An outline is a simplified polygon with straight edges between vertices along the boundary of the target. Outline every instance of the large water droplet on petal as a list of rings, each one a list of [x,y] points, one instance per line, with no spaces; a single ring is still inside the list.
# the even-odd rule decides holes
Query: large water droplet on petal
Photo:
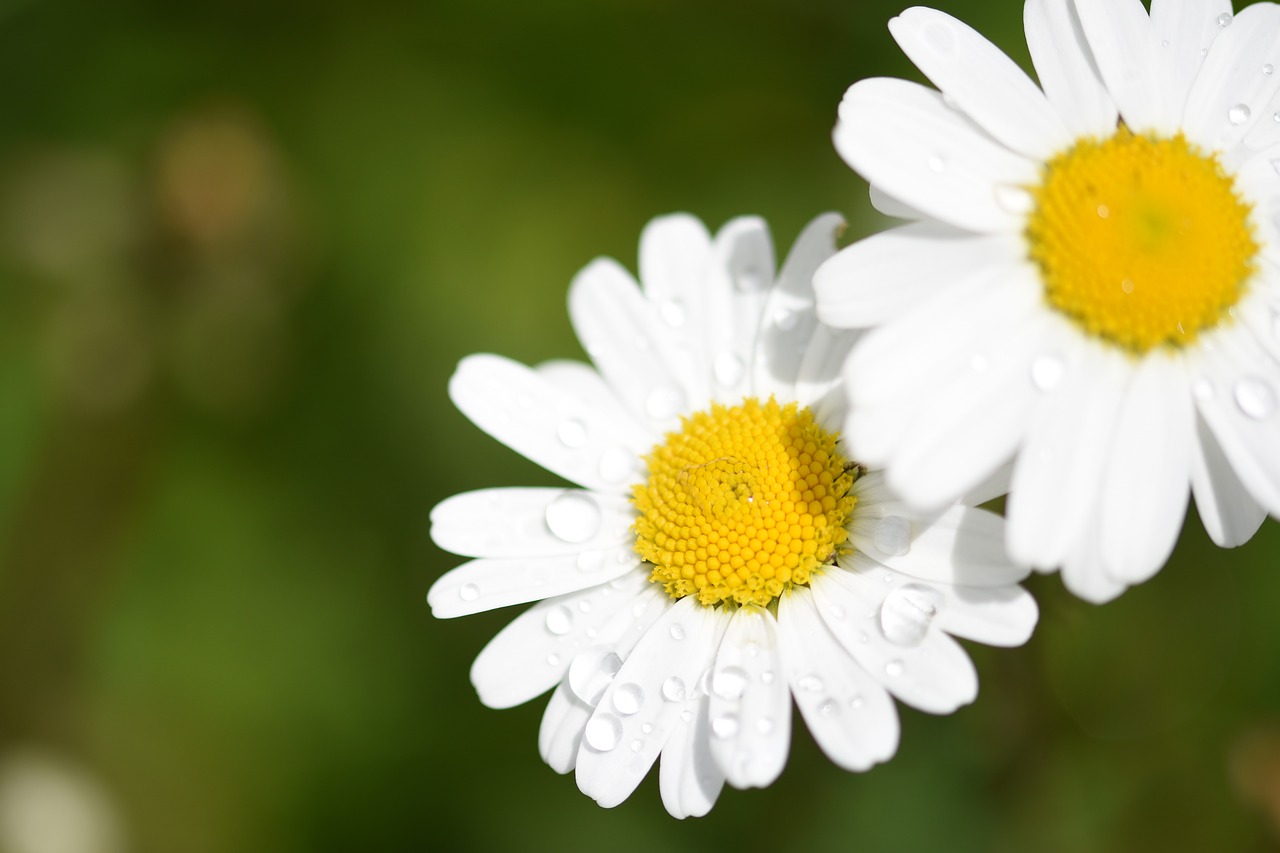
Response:
[[[1251,111],[1248,105],[1241,103],[1231,107],[1228,112],[1228,119],[1231,124],[1235,126],[1240,126],[1247,122],[1251,116]]]
[[[566,491],[555,498],[547,507],[545,514],[545,523],[552,534],[566,542],[579,543],[587,541],[595,537],[599,530],[602,518],[601,510],[595,499],[588,494],[576,491]]]
[[[622,666],[622,662],[619,656],[608,647],[595,647],[584,650],[575,657],[569,667],[568,678],[570,689],[581,700],[594,708]]]
[[[885,671],[888,676],[895,678],[902,675],[904,671],[904,664],[899,660],[892,660],[887,663],[885,667]]]
[[[932,588],[917,584],[908,584],[891,591],[883,601],[880,611],[880,624],[885,637],[895,644],[903,646],[914,646],[923,641],[933,620],[936,616],[942,603],[941,595]]]
[[[545,622],[547,630],[553,635],[562,636],[566,634],[571,630],[574,617],[573,612],[567,607],[562,605],[553,608],[548,611]]]
[[[741,697],[745,690],[749,680],[746,672],[739,667],[731,666],[715,671],[712,680],[712,691],[721,698],[731,700]]]
[[[824,685],[822,679],[816,675],[811,674],[800,677],[797,682],[799,689],[805,692],[814,693],[821,691]]]
[[[616,687],[612,696],[612,703],[615,710],[623,716],[629,716],[637,713],[644,703],[644,693],[641,687],[637,684],[629,682]]]
[[[684,681],[679,676],[670,676],[662,684],[661,691],[664,699],[671,702],[681,702],[686,698],[687,692]]]
[[[678,328],[684,325],[686,318],[686,314],[683,302],[673,299],[662,302],[659,307],[659,312],[663,320],[672,328]]]
[[[475,583],[466,583],[459,590],[459,598],[464,601],[469,602],[477,600],[480,594],[480,589]]]
[[[560,423],[557,429],[557,434],[562,444],[570,448],[579,448],[585,445],[587,441],[587,431],[581,421],[570,419]]]
[[[1233,21],[1233,15],[1229,12],[1223,12],[1216,18],[1219,28],[1227,28]]]
[[[588,721],[584,729],[583,736],[585,743],[591,748],[600,752],[608,752],[616,747],[622,735],[622,722],[612,714],[596,712]]]
[[[1256,420],[1264,420],[1270,417],[1276,410],[1276,395],[1273,389],[1262,379],[1255,377],[1248,377],[1237,382],[1234,389],[1235,400],[1241,411],[1247,416]]]
[[[1065,372],[1065,366],[1063,360],[1055,355],[1046,355],[1035,358],[1030,367],[1032,381],[1038,390],[1049,392],[1058,386]]]
[[[728,739],[733,737],[738,733],[739,727],[739,720],[735,715],[725,714],[714,718],[711,722],[712,731],[715,737],[722,739]]]

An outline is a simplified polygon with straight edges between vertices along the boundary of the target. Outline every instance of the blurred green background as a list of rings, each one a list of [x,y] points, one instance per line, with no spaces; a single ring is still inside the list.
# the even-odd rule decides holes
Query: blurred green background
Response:
[[[784,777],[768,791],[726,791],[709,818],[678,823],[665,815],[652,777],[620,809],[603,811],[539,762],[535,742],[542,701],[501,713],[481,707],[466,678],[472,658],[512,612],[435,623],[423,599],[430,582],[461,560],[433,548],[426,534],[430,506],[454,492],[487,486],[552,484],[553,478],[476,431],[447,402],[445,382],[461,355],[494,350],[527,362],[582,355],[564,313],[570,276],[599,253],[633,266],[639,230],[652,215],[689,209],[714,227],[743,212],[767,217],[783,250],[816,212],[843,210],[856,236],[883,226],[828,141],[840,94],[857,77],[915,76],[884,28],[898,0],[396,2],[0,0],[0,849],[7,853],[289,853],[293,851],[758,849],[1012,851],[1267,850],[1280,840],[1280,525],[1273,521],[1238,552],[1215,551],[1193,518],[1173,562],[1154,580],[1102,609],[1069,598],[1056,577],[1031,580],[1044,612],[1039,633],[1021,650],[972,649],[984,684],[978,703],[944,719],[903,709],[903,743],[894,761],[859,776],[835,769],[798,725]],[[1019,3],[941,2],[1026,63]]]

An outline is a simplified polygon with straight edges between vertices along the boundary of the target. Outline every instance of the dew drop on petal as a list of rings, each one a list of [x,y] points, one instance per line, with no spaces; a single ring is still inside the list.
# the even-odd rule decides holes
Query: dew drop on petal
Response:
[[[736,386],[742,379],[745,372],[743,360],[738,356],[732,353],[721,353],[714,361],[714,372],[717,382],[723,386],[728,387]]]
[[[546,661],[549,666],[556,667],[560,665],[561,661],[560,655],[553,653],[547,656]]]
[[[766,717],[761,717],[756,722],[757,731],[762,735],[768,735],[774,730],[775,724],[772,718]]]
[[[568,607],[561,605],[548,610],[545,622],[548,632],[557,636],[563,636],[571,631],[574,615]]]
[[[1274,73],[1274,68],[1273,64],[1269,63],[1265,63],[1262,67],[1262,74],[1269,76]]]
[[[578,543],[587,541],[595,537],[599,530],[602,518],[601,510],[595,499],[586,493],[575,491],[566,491],[555,498],[547,507],[545,514],[546,525],[552,534],[565,542]]]
[[[686,697],[687,693],[684,681],[679,676],[670,676],[662,684],[661,691],[664,699],[671,702],[682,702]]]
[[[678,641],[684,640],[687,635],[684,627],[678,623],[670,625],[669,633],[672,639]]]
[[[1220,28],[1226,28],[1233,22],[1233,15],[1229,12],[1222,12],[1217,18],[1217,23]]]
[[[927,163],[926,164],[930,171],[936,174],[940,174],[945,171],[946,165],[943,158],[935,155],[928,158]]]
[[[1047,392],[1052,390],[1058,386],[1065,372],[1065,365],[1062,359],[1055,355],[1043,355],[1034,359],[1030,367],[1031,378],[1035,387],[1041,391]]]
[[[736,288],[739,292],[752,293],[764,290],[768,285],[765,276],[761,274],[760,270],[753,266],[748,266],[738,271],[734,278]]]
[[[776,312],[774,316],[774,322],[777,327],[783,330],[791,330],[796,326],[798,318],[797,314],[791,310],[783,309]]]
[[[712,680],[712,692],[721,699],[733,700],[742,696],[750,679],[744,670],[735,666],[729,666],[714,673]]]
[[[1026,214],[1035,209],[1035,200],[1029,192],[1021,187],[1006,185],[997,185],[994,190],[995,197],[998,205],[1007,212],[1015,214]]]
[[[459,592],[459,597],[462,601],[471,602],[477,600],[480,595],[480,588],[474,583],[467,583],[460,587]]]
[[[604,552],[597,550],[587,550],[580,553],[577,558],[576,563],[579,570],[586,573],[597,571],[603,566],[604,560]]]
[[[843,621],[847,615],[847,611],[843,606],[837,605],[832,605],[828,611],[828,615],[833,619],[837,621]]]
[[[725,739],[734,737],[737,733],[739,729],[739,722],[737,716],[726,714],[714,718],[711,722],[712,733],[718,738]]]
[[[581,421],[570,419],[560,423],[557,429],[558,438],[564,446],[571,448],[579,448],[585,445],[587,441],[587,431]]]
[[[659,312],[662,318],[667,325],[673,328],[678,328],[684,325],[686,318],[685,309],[683,303],[678,300],[673,299],[662,302],[659,307]]]
[[[850,708],[854,710],[859,710],[864,706],[865,702],[862,696],[859,695],[852,698],[849,703]]]
[[[772,684],[775,679],[774,673],[770,670],[765,670],[760,675],[760,682],[766,685]]]
[[[683,722],[688,723],[692,721],[693,717],[693,713],[690,709],[686,709],[682,711],[680,717]]]
[[[683,395],[679,389],[673,386],[662,386],[652,390],[646,399],[645,406],[646,413],[650,418],[661,420],[673,417],[680,412],[683,407]]]
[[[880,608],[880,625],[885,636],[889,641],[901,646],[914,646],[923,641],[941,605],[941,598],[936,591],[929,587],[917,584],[908,584],[894,590],[887,595]]]
[[[822,679],[815,675],[810,674],[802,677],[798,680],[797,685],[803,692],[816,693],[822,690],[824,685]]]
[[[1193,384],[1192,389],[1196,398],[1206,402],[1212,399],[1215,395],[1215,391],[1211,381],[1203,377],[1198,379]]]
[[[1231,124],[1235,126],[1240,126],[1247,122],[1251,115],[1251,110],[1246,104],[1240,103],[1230,108],[1228,112],[1228,119]]]
[[[617,746],[622,734],[622,722],[612,714],[604,713],[596,713],[588,721],[584,729],[583,736],[585,743],[591,748],[600,752],[607,752],[612,750]]]
[[[645,722],[641,727],[641,732],[646,735],[652,733],[654,727],[652,723]]]
[[[1234,394],[1235,400],[1241,411],[1247,416],[1255,420],[1264,420],[1272,416],[1276,409],[1276,395],[1273,389],[1262,379],[1255,377],[1248,377],[1237,382],[1234,388]]]
[[[579,602],[578,607],[581,612],[586,613],[590,612],[592,608],[592,602],[589,600],[583,600]]]
[[[830,698],[826,698],[818,705],[818,710],[821,715],[825,717],[833,717],[837,715],[840,709],[838,703]]]
[[[899,677],[904,671],[904,664],[899,660],[892,660],[886,664],[885,669],[886,674],[891,677]]]
[[[644,693],[641,687],[637,684],[629,682],[618,686],[614,691],[612,698],[613,707],[620,715],[629,716],[638,712],[644,701]]]
[[[876,522],[873,534],[873,541],[876,548],[882,553],[889,556],[903,556],[909,552],[911,544],[911,531],[909,521],[899,516],[888,516]]]
[[[621,667],[622,661],[616,653],[604,647],[598,647],[585,650],[574,657],[569,667],[568,678],[570,689],[580,700],[593,707],[597,704]]]

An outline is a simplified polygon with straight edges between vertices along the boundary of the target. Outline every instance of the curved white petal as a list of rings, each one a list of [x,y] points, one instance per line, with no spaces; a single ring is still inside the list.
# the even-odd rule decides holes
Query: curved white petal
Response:
[[[884,594],[873,585],[880,583],[857,572],[836,568],[816,577],[811,585],[819,612],[824,622],[847,652],[889,691],[904,702],[929,713],[949,713],[977,696],[977,675],[969,658],[957,643],[940,630],[930,628],[913,644],[896,643],[885,637],[880,618],[880,606]]]
[[[557,773],[566,774],[574,769],[585,726],[594,710],[575,696],[566,682],[562,682],[552,694],[541,721],[538,738],[539,755]]]
[[[1033,63],[1046,96],[1056,109],[1066,127],[1075,137],[1090,136],[1105,138],[1115,131],[1118,118],[1117,108],[1101,79],[1087,45],[1081,25],[1071,0],[1028,0],[1024,7],[1024,28]]]
[[[1063,562],[1061,574],[1065,587],[1077,596],[1094,604],[1103,604],[1119,596],[1128,585],[1115,578],[1104,569],[1101,552],[1098,513],[1095,513],[1078,536]]]
[[[790,737],[790,695],[782,671],[775,617],[763,608],[747,606],[738,609],[730,619],[716,655],[710,682],[711,751],[730,784],[737,788],[766,787],[780,775],[787,759]]]
[[[1164,564],[1175,545],[1188,502],[1194,418],[1184,364],[1180,356],[1153,352],[1139,362],[1121,405],[1100,494],[1102,556],[1105,570],[1119,581],[1134,584],[1147,580]]]
[[[870,185],[869,190],[869,200],[873,209],[888,217],[910,220],[918,220],[926,218],[924,214],[890,195],[875,185]]]
[[[576,778],[579,788],[605,808],[612,808],[626,799],[652,766],[685,706],[686,693],[710,665],[727,622],[718,611],[702,606],[691,596],[677,601],[646,633],[623,664],[586,725],[576,764]],[[672,679],[680,681],[680,693],[674,691]]]
[[[966,24],[943,12],[925,7],[915,7],[906,10],[889,22],[889,29],[906,55],[946,96],[949,102],[972,119],[992,136],[1016,152],[1035,159],[1046,160],[1072,143],[1071,136],[1041,91],[1014,62],[998,48]]]
[[[820,323],[816,328],[803,357],[796,380],[794,400],[812,409],[816,421],[830,431],[841,430],[847,411],[847,397],[841,382],[842,369],[850,351],[862,336],[861,331],[841,330]]]
[[[1034,596],[1019,586],[981,587],[935,584],[934,588],[944,597],[934,622],[938,628],[952,635],[994,646],[1008,647],[1021,646],[1031,637],[1038,620],[1039,612]]]
[[[705,694],[698,698],[688,700],[686,708],[675,721],[670,735],[661,753],[659,776],[660,795],[669,814],[678,819],[704,816],[712,808],[724,786],[725,777],[711,753],[710,744],[711,733],[708,709],[709,699]]]
[[[1160,44],[1167,67],[1165,85],[1169,92],[1169,102],[1174,105],[1185,104],[1193,83],[1213,43],[1224,28],[1222,21],[1230,22],[1232,9],[1230,0],[1152,0],[1150,17],[1155,35]]]
[[[844,651],[822,621],[809,588],[797,587],[778,601],[778,636],[786,680],[790,685],[800,712],[819,747],[837,765],[849,771],[863,771],[890,758],[897,749],[900,731],[896,709],[887,691]]]
[[[1167,67],[1159,52],[1161,48],[1147,13],[1140,0],[1075,0],[1075,7],[1099,72],[1127,125],[1136,132],[1153,132],[1170,136],[1177,131],[1182,104],[1170,104],[1164,73]]]
[[[548,470],[582,486],[599,492],[627,494],[631,485],[644,477],[644,468],[639,458],[652,448],[653,437],[630,420],[621,421],[567,393],[523,365],[495,355],[474,355],[463,359],[449,382],[449,394],[454,403],[475,425],[505,445]]]
[[[1267,517],[1266,510],[1250,496],[1202,418],[1196,416],[1197,434],[1192,456],[1191,481],[1198,514],[1212,541],[1224,548],[1237,547],[1250,540]]]
[[[1005,521],[993,513],[967,506],[954,506],[937,515],[920,517],[898,504],[867,505],[860,499],[854,511],[851,539],[856,550],[899,572],[931,582],[978,586],[1003,586],[1016,583],[1027,576],[1028,570],[1012,563],[1005,553]]]
[[[765,305],[769,301],[776,268],[773,245],[767,225],[759,217],[740,217],[729,222],[716,234],[713,245],[715,261],[706,283],[706,324],[703,330],[705,344],[712,367],[711,386],[713,399],[728,405],[739,404],[751,385],[753,359]]]
[[[541,488],[494,488],[453,495],[434,507],[430,513],[431,537],[437,546],[456,554],[472,557],[532,557],[575,554],[587,549],[599,549],[626,544],[635,513],[626,497],[569,489]]]
[[[979,275],[990,267],[993,257],[1016,257],[1022,247],[1020,238],[1011,234],[977,235],[936,222],[930,221],[901,226],[864,239],[842,250],[819,268],[814,278],[819,318],[829,325],[847,328],[867,328],[891,321],[955,284],[957,280]]]
[[[640,421],[626,408],[596,369],[585,362],[566,359],[553,359],[536,365],[533,369],[537,375],[562,391],[613,422],[634,424],[632,431],[645,435],[650,446],[661,438],[661,434]]]
[[[1255,123],[1267,119],[1263,112],[1280,88],[1280,75],[1262,73],[1263,65],[1280,66],[1280,7],[1272,3],[1257,3],[1242,10],[1231,25],[1222,30],[1214,42],[1191,88],[1182,119],[1182,129],[1188,138],[1209,150],[1226,150],[1240,142]]]
[[[471,680],[484,704],[492,708],[507,708],[523,703],[548,690],[564,677],[575,654],[593,642],[593,637],[618,611],[631,606],[648,582],[644,572],[634,571],[611,583],[539,602],[512,621],[485,646],[471,667]]]
[[[452,618],[569,593],[607,582],[639,568],[641,562],[628,545],[579,555],[474,560],[457,567],[440,577],[428,591],[427,599],[435,618]]]
[[[835,147],[845,161],[872,184],[911,207],[963,229],[980,232],[1019,231],[1026,211],[1025,196],[1014,189],[1034,184],[1039,178],[1038,165],[995,142],[972,127],[960,114],[945,105],[940,94],[917,84],[886,77],[859,81],[848,90],[839,108],[839,119],[834,134]]]
[[[1082,339],[1065,321],[1047,342],[1041,369],[1044,398],[1038,406],[1015,464],[1006,508],[1008,549],[1014,561],[1045,571],[1058,566],[1066,559],[1089,519],[1094,516],[1119,411],[1132,371],[1128,358]]]

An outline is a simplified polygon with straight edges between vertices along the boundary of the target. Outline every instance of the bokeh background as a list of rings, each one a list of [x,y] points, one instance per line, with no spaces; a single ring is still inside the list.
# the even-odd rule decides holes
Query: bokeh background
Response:
[[[429,543],[429,508],[457,490],[555,480],[471,427],[447,402],[446,379],[463,354],[494,350],[527,362],[582,355],[564,314],[565,289],[575,270],[602,253],[633,266],[639,230],[652,215],[689,209],[715,227],[739,213],[764,214],[783,250],[813,214],[839,209],[857,236],[884,226],[828,142],[840,94],[856,78],[883,74],[916,77],[884,29],[901,0],[495,0],[217,0],[0,0],[0,852],[15,853],[291,853],[295,851],[756,849],[1009,851],[1270,850],[1280,841],[1280,528],[1273,520],[1241,550],[1215,551],[1193,517],[1172,563],[1154,580],[1101,609],[1071,599],[1055,576],[1030,580],[1044,611],[1038,635],[1020,650],[972,649],[984,685],[977,704],[941,719],[903,709],[904,741],[894,761],[858,776],[833,768],[799,725],[784,777],[768,791],[726,791],[709,818],[678,823],[665,815],[652,777],[620,808],[605,812],[540,763],[534,743],[542,702],[497,713],[480,706],[466,678],[471,659],[512,613],[433,622],[423,599],[430,582],[459,561]],[[1025,64],[1020,3],[941,0]]]

